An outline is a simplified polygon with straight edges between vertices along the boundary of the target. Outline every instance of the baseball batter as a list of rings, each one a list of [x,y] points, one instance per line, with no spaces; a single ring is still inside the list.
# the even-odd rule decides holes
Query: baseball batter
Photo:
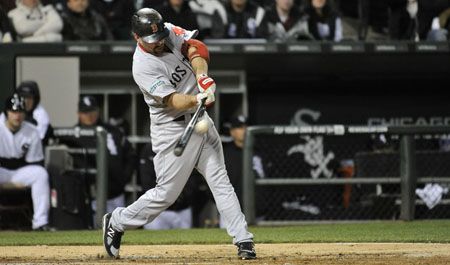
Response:
[[[164,23],[160,14],[153,9],[144,8],[137,11],[132,18],[132,29],[137,45],[133,58],[133,76],[140,89],[149,108],[151,123],[151,137],[153,150],[156,154],[154,160],[157,184],[154,188],[149,190],[135,202],[126,208],[117,208],[111,213],[107,213],[103,219],[103,240],[107,253],[112,257],[118,258],[121,238],[126,229],[140,227],[151,221],[161,212],[170,206],[177,198],[187,181],[194,167],[204,176],[214,196],[218,210],[224,220],[227,231],[238,248],[238,256],[243,259],[256,259],[252,234],[248,232],[247,225],[236,195],[228,177],[224,162],[222,147],[218,133],[213,125],[205,134],[194,133],[181,157],[174,156],[173,148],[189,121],[197,105],[206,97],[206,106],[214,102],[215,82],[208,75],[209,54],[206,46],[200,41],[193,39],[199,32],[186,30],[168,23]],[[211,122],[210,117],[205,117]]]
[[[14,94],[11,98],[10,96],[5,103],[5,120],[0,123],[0,184],[9,182],[31,187],[31,191],[34,213],[31,227],[35,230],[49,230],[48,224],[49,198],[49,191],[48,174],[43,166],[44,156],[39,132],[35,126],[25,121],[25,107],[23,99],[18,94]]]

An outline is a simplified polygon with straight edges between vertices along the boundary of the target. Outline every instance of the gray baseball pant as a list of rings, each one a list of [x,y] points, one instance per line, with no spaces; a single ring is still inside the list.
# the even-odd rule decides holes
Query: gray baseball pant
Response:
[[[152,148],[155,153],[154,162],[157,179],[157,184],[155,188],[149,190],[136,201],[126,208],[120,207],[113,211],[111,221],[112,227],[120,232],[130,228],[136,228],[142,226],[151,221],[160,213],[174,203],[184,187],[194,167],[205,177],[207,183],[213,194],[219,213],[223,217],[228,234],[233,238],[233,243],[253,240],[253,235],[248,231],[245,217],[241,210],[239,202],[228,177],[224,162],[223,151],[219,135],[214,126],[210,126],[207,133],[200,135],[194,132],[182,156],[178,157],[174,155],[173,150],[189,119],[184,121],[161,124],[152,124],[151,129]],[[212,125],[212,120],[207,117]]]

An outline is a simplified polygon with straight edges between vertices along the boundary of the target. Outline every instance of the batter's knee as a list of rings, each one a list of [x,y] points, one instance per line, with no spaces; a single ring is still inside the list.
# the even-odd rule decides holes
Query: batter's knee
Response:
[[[177,191],[176,189],[167,189],[163,187],[157,185],[156,187],[146,192],[151,194],[150,197],[151,197],[153,201],[157,201],[167,206],[168,207],[174,203],[178,197],[181,191]]]

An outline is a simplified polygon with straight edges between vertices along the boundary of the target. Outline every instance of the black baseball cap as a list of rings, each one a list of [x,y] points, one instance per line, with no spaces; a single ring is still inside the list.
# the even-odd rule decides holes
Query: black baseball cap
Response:
[[[246,126],[248,123],[247,117],[243,115],[238,115],[230,120],[230,128],[236,128],[244,126]]]
[[[99,106],[97,101],[95,97],[91,96],[81,96],[78,105],[78,111],[81,112],[88,112],[92,111],[99,110]]]
[[[5,102],[4,109],[5,113],[7,112],[5,111],[24,112],[25,112],[25,105],[22,95],[21,97],[18,93],[14,93],[14,94],[7,98]]]
[[[39,96],[39,87],[36,81],[24,81],[20,83],[16,90],[21,96],[26,97],[30,97],[28,96],[35,98],[33,97]]]

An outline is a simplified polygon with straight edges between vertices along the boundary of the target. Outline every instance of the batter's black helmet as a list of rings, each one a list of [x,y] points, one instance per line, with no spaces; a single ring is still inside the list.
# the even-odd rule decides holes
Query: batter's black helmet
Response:
[[[12,96],[8,97],[6,101],[5,100],[4,111],[5,115],[7,115],[7,111],[18,111],[25,112],[25,104],[23,98],[18,93],[14,93]]]
[[[162,17],[156,10],[149,8],[142,8],[135,13],[132,18],[132,31],[138,36],[146,43],[154,43],[159,41],[165,38],[169,35],[169,30],[165,27],[164,22]]]

